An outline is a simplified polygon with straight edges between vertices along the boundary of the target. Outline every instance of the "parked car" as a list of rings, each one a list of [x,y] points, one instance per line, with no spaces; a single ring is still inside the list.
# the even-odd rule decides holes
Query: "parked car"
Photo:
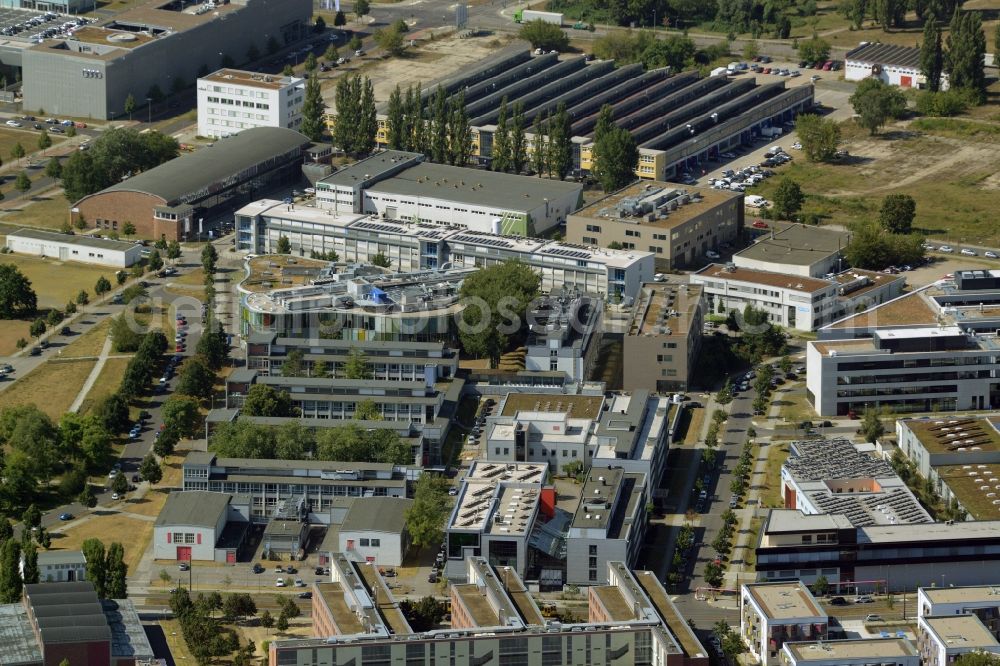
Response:
[[[51,133],[59,134],[63,134],[66,132],[61,127],[57,126],[52,126],[47,130]]]
[[[72,513],[65,512],[59,515],[59,520],[62,521],[68,521],[73,519],[74,517]]]
[[[857,595],[855,599],[855,603],[859,604],[866,603],[874,603],[874,598],[870,595],[865,594],[863,595]]]
[[[190,569],[190,565],[185,562],[181,562],[178,567],[180,571],[189,571]]]
[[[843,596],[837,596],[830,599],[830,604],[837,606],[844,606],[850,604]]]
[[[938,251],[946,253],[951,253],[954,251],[952,247],[948,245],[943,245],[938,248]]]
[[[276,580],[275,585],[277,587],[285,587],[286,585],[285,579],[280,577]]]
[[[977,252],[973,250],[968,248],[964,248],[960,250],[960,254],[967,256],[977,256]]]
[[[720,254],[712,250],[706,250],[705,255],[708,259],[710,259],[715,260],[720,258]]]
[[[260,574],[264,572],[265,571],[264,567],[260,564],[259,563],[255,563],[251,569],[252,573],[256,574]]]
[[[984,251],[984,256],[988,258],[996,259],[999,258],[997,254],[991,251],[986,251],[985,253]]]
[[[6,120],[6,125],[17,128],[23,127],[23,123],[13,120],[8,120],[7,122]]]
[[[311,599],[312,597],[312,592],[310,591],[305,591],[307,592],[302,592],[298,594],[298,598],[303,599]]]
[[[869,614],[865,616],[864,621],[866,623],[870,623],[883,622],[882,616],[878,614]]]

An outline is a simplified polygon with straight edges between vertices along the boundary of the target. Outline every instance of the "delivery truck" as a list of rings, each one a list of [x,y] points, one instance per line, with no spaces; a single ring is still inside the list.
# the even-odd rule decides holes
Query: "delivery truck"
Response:
[[[525,23],[538,20],[560,26],[563,24],[563,14],[561,13],[538,11],[524,9],[526,10],[517,10],[514,14],[514,20],[518,23]]]

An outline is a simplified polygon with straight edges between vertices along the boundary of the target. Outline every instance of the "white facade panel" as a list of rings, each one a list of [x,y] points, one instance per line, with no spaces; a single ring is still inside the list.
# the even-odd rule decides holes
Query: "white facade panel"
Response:
[[[274,76],[244,72],[222,70],[197,80],[198,135],[203,137],[220,138],[234,135],[245,129],[257,127],[280,127],[298,130],[302,122],[302,108],[304,100],[305,82],[302,78]]]
[[[52,258],[62,261],[69,261],[120,268],[130,267],[141,259],[141,245],[136,245],[126,248],[127,243],[122,243],[123,249],[111,249],[78,242],[64,242],[57,239],[47,240],[19,236],[12,234],[7,237],[7,246],[15,253]]]

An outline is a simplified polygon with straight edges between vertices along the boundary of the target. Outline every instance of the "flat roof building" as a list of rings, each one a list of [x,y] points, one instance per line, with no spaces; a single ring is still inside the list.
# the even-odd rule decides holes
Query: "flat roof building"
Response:
[[[55,115],[100,119],[125,119],[125,102],[131,95],[140,103],[154,86],[166,93],[176,89],[177,82],[194,82],[205,63],[219,63],[220,52],[242,62],[251,43],[263,44],[272,38],[282,46],[303,38],[310,31],[311,3],[307,0],[287,0],[277,3],[260,0],[235,0],[223,3],[144,2],[82,27],[67,36],[43,40],[22,51],[24,109],[43,110]]]
[[[183,463],[183,490],[207,490],[213,493],[245,493],[249,495],[251,519],[255,522],[264,522],[274,515],[280,505],[289,500],[300,501],[308,510],[307,518],[310,523],[321,524],[328,522],[330,510],[337,496],[358,497],[381,496],[406,497],[406,468],[384,463],[353,463],[338,461],[283,460],[265,460],[219,457],[210,452],[191,452]]]
[[[900,451],[913,462],[921,475],[932,483],[943,501],[951,505],[954,501],[970,520],[1000,520],[1000,434],[995,417],[966,417],[959,415],[899,419],[896,423],[897,444]]]
[[[990,410],[1000,405],[994,374],[1000,370],[998,331],[1000,327],[1000,271],[959,270],[954,277],[941,280],[867,310],[831,323],[817,330],[817,340],[807,343],[807,386],[814,409],[821,415],[860,414],[867,407],[888,407],[897,413],[920,412],[955,412],[961,410]]]
[[[768,232],[761,235],[748,247],[734,254],[732,260],[736,267],[797,276],[804,278],[821,278],[827,275],[841,272],[844,263],[842,251],[848,244],[851,237],[849,233],[800,224],[791,224],[781,228],[773,225]]]
[[[311,144],[305,136],[291,129],[274,127],[259,127],[244,131],[211,147],[206,147],[181,156],[115,184],[99,192],[85,196],[72,206],[73,219],[83,219],[88,227],[109,232],[122,230],[127,221],[135,225],[137,236],[153,239],[178,240],[192,238],[201,232],[200,219],[222,206],[234,206],[247,200],[247,192],[286,182],[300,177],[304,151]]]
[[[961,655],[979,652],[996,655],[1000,655],[1000,643],[995,636],[982,622],[979,618],[971,614],[961,615],[929,616],[918,617],[918,644],[924,666],[947,666],[954,663]]]
[[[290,205],[274,200],[261,200],[236,211],[238,249],[257,254],[275,253],[281,236],[288,237],[293,254],[303,257],[316,253],[323,254],[335,253],[344,264],[367,263],[377,254],[387,256],[394,270],[405,272],[436,270],[443,267],[477,269],[510,260],[522,261],[539,275],[543,292],[576,290],[584,294],[616,299],[634,296],[641,282],[651,280],[655,272],[654,253],[605,249],[552,240],[495,234],[422,223],[409,223],[323,209],[312,206]]]
[[[292,76],[263,74],[256,72],[224,68],[197,79],[198,136],[224,138],[254,127],[277,127],[299,130],[303,120],[301,112],[304,98],[305,79]]]
[[[562,372],[568,382],[582,383],[591,379],[602,341],[604,304],[602,300],[571,291],[567,293],[555,292],[533,304],[526,316],[528,320],[528,334],[525,343],[525,370],[529,372]]]
[[[120,268],[126,268],[140,261],[142,246],[135,243],[81,235],[64,234],[37,229],[23,228],[7,235],[6,243],[12,252],[26,255],[47,257],[65,261],[71,261]]]
[[[189,562],[196,560],[235,563],[238,554],[250,525],[249,499],[244,496],[235,496],[231,494],[195,490],[171,493],[158,516],[154,526],[153,554],[155,559],[184,561]]]
[[[316,184],[316,202],[320,208],[340,211],[343,204],[346,212],[373,214],[385,219],[444,226],[498,234],[528,236],[547,231],[565,221],[568,214],[578,207],[582,197],[582,185],[574,182],[546,179],[426,162],[422,154],[387,150],[344,168]]]
[[[844,514],[854,526],[930,523],[934,521],[889,463],[883,459],[860,451],[849,439],[838,439],[791,442],[788,460],[781,467],[782,495],[785,509],[798,509],[808,514]]]
[[[860,269],[851,269],[823,278],[818,278],[739,267],[734,263],[724,265],[710,264],[690,276],[691,283],[700,285],[704,288],[710,311],[719,313],[733,311],[741,312],[748,304],[763,311],[774,324],[803,331],[812,331],[841,317],[888,301],[900,295],[905,284],[905,277]]]
[[[606,247],[615,242],[626,250],[650,251],[656,255],[656,268],[661,271],[681,269],[698,264],[704,259],[706,251],[720,251],[721,245],[736,242],[744,226],[743,195],[739,193],[663,182],[640,181],[608,195],[572,213],[567,220],[566,237],[569,242],[585,245]]]
[[[918,588],[917,597],[918,617],[933,616],[953,616],[967,614],[976,616],[996,638],[1000,639],[1000,587],[993,585],[978,586],[924,587]]]
[[[474,666],[483,655],[504,653],[504,658],[529,664],[533,654],[543,655],[545,661],[575,666],[621,662],[652,665],[709,666],[709,654],[670,601],[660,582],[649,572],[631,572],[623,562],[606,562],[608,585],[591,589],[588,617],[582,623],[547,622],[516,570],[490,563],[485,557],[471,557],[464,563],[463,582],[450,584],[451,616],[450,627],[417,633],[406,623],[375,565],[350,563],[338,553],[331,567],[332,582],[315,585],[322,593],[313,595],[313,638],[273,641],[270,646],[269,666],[294,663],[303,666],[337,663],[362,662],[362,655],[385,654],[392,661],[418,660],[430,664],[441,651],[454,655],[455,666]]]
[[[780,666],[921,666],[920,654],[914,645],[906,638],[865,638],[867,639],[825,640],[802,642],[785,642],[780,655]]]
[[[701,347],[706,310],[702,287],[678,281],[671,277],[664,281],[645,283],[639,291],[623,341],[623,386],[659,392],[685,391],[690,388],[697,373],[697,360]]]
[[[740,634],[747,646],[751,655],[766,666],[773,666],[780,663],[779,655],[785,642],[826,640],[828,630],[828,616],[817,603],[810,590],[803,583],[797,581],[786,583],[765,583],[743,584],[740,589]]]
[[[840,592],[870,592],[887,588],[894,592],[919,587],[928,581],[945,579],[952,585],[989,585],[996,581],[996,569],[1000,556],[1000,521],[966,521],[854,526],[844,513],[806,515],[797,510],[773,509],[767,512],[756,546],[756,568],[758,581],[809,580],[820,573]],[[901,552],[907,552],[905,559],[900,557]]]

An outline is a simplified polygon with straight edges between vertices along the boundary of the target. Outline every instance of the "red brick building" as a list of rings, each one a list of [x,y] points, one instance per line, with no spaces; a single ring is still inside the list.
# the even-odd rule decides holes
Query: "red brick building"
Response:
[[[88,227],[108,232],[121,231],[127,223],[133,223],[138,237],[150,239],[181,240],[196,237],[200,230],[201,219],[240,206],[264,189],[299,180],[305,151],[311,144],[303,134],[286,128],[261,127],[245,130],[216,144],[176,158],[77,201],[71,211],[74,222],[82,216]]]

